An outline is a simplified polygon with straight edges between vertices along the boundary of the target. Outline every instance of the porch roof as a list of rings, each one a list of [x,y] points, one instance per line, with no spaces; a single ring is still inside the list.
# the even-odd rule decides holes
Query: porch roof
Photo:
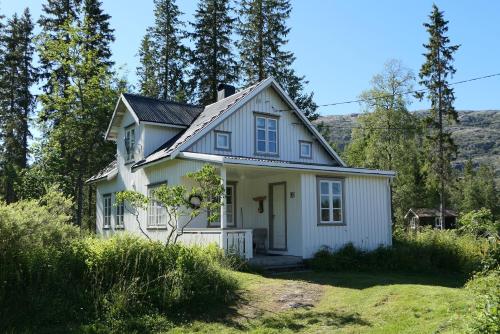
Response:
[[[397,174],[393,171],[390,171],[362,168],[338,167],[329,165],[309,163],[300,163],[288,161],[259,158],[234,156],[227,156],[206,154],[189,152],[181,152],[178,157],[186,159],[204,161],[219,164],[239,166],[258,167],[306,171],[340,173],[339,174],[363,175],[387,177],[392,178]]]

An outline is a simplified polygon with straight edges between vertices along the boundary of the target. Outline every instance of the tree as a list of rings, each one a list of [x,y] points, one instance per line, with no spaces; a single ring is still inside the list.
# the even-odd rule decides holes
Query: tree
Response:
[[[28,140],[31,135],[29,129],[29,122],[34,106],[34,97],[30,91],[31,87],[37,82],[37,70],[33,64],[34,47],[33,38],[33,32],[34,26],[28,8],[20,18],[16,14],[9,20],[3,40],[5,48],[5,52],[0,73],[1,82],[0,109],[1,153],[0,160],[2,168],[5,198],[9,204],[17,199],[14,185],[19,176],[19,172],[27,166],[28,156]]]
[[[232,41],[231,36],[233,32],[235,19],[231,17],[230,13],[232,9],[229,2],[224,0],[200,0],[195,15],[195,21],[192,25],[194,30],[190,35],[193,40],[195,45],[193,53],[193,69],[191,75],[196,88],[197,102],[202,105],[207,105],[217,101],[217,88],[219,83],[234,84],[237,80],[237,64],[232,49]]]
[[[194,181],[194,185],[191,189],[187,189],[184,185],[175,185],[173,186],[163,185],[154,191],[153,195],[154,201],[159,202],[165,209],[167,222],[169,229],[166,244],[176,243],[179,236],[183,234],[184,230],[194,219],[202,214],[206,214],[208,222],[214,222],[220,217],[221,198],[225,193],[221,183],[221,178],[216,172],[215,167],[207,164],[202,167],[199,171],[188,173],[187,176]],[[127,210],[134,215],[139,228],[143,235],[150,239],[147,233],[143,230],[140,218],[140,213],[147,209],[149,202],[153,200],[140,193],[133,191],[123,191],[116,194],[116,204],[124,203]],[[190,199],[197,198],[200,203],[193,203]]]
[[[360,98],[364,100],[365,113],[358,118],[358,126],[353,129],[351,142],[346,149],[345,156],[348,165],[396,171],[396,177],[393,182],[393,204],[396,221],[402,223],[404,215],[408,209],[419,203],[418,194],[422,191],[419,186],[419,168],[420,164],[418,147],[419,129],[419,121],[416,116],[409,112],[407,108],[410,102],[404,93],[412,89],[415,78],[413,73],[402,65],[400,61],[390,60],[385,65],[383,72],[374,76],[371,82],[372,88],[362,93]]]
[[[48,90],[40,96],[42,107],[40,122],[44,133],[40,165],[44,167],[47,175],[52,175],[65,193],[76,199],[75,218],[76,224],[81,226],[85,201],[84,182],[95,170],[101,168],[112,159],[116,151],[114,145],[104,140],[104,134],[119,92],[119,82],[114,75],[108,61],[102,58],[107,52],[100,49],[104,38],[101,34],[93,34],[97,25],[105,26],[89,18],[85,9],[83,17],[69,19],[59,26],[55,35],[51,31],[43,30],[39,38],[39,55],[55,68],[64,69],[64,81],[57,80],[61,72],[53,71],[47,79],[54,89]]]
[[[242,0],[239,12],[239,24],[238,31],[241,37],[238,45],[240,54],[241,70],[246,84],[253,84],[270,76],[274,77],[287,92],[297,105],[311,121],[318,118],[317,107],[313,100],[313,93],[304,93],[304,86],[308,83],[303,76],[298,76],[292,66],[295,60],[293,52],[284,49],[288,42],[287,36],[291,29],[285,24],[291,13],[291,5],[289,0]]]
[[[438,189],[440,200],[440,216],[443,220],[446,203],[445,190],[451,176],[451,158],[457,150],[450,133],[445,130],[445,118],[450,122],[458,122],[458,116],[453,105],[455,99],[454,92],[448,81],[456,72],[453,66],[453,55],[458,49],[460,45],[450,45],[450,40],[446,35],[448,28],[448,21],[444,20],[443,12],[439,10],[435,4],[429,17],[429,23],[423,23],[429,35],[429,42],[423,46],[427,49],[425,55],[426,61],[421,67],[419,75],[421,84],[427,88],[427,93],[425,94],[431,103],[430,114],[426,121],[429,131],[426,137],[425,144],[427,159],[423,169],[427,175],[428,187],[432,189]],[[424,94],[417,94],[418,98],[423,98]]]
[[[183,101],[187,95],[186,91],[188,90],[186,76],[188,50],[182,43],[186,35],[184,28],[184,23],[179,19],[182,14],[174,0],[154,0],[155,8],[154,12],[155,18],[155,23],[154,27],[149,28],[144,39],[138,54],[141,55],[141,64],[137,69],[137,74],[140,79],[141,77],[139,90],[143,93],[151,97],[167,100],[174,100]],[[147,82],[144,78],[151,73],[155,73]],[[150,81],[153,77],[158,83],[154,86]],[[155,86],[159,91],[150,88]],[[152,60],[156,58],[156,63]]]
[[[114,34],[114,29],[111,28],[109,22],[111,16],[103,12],[101,7],[102,5],[101,1],[97,0],[83,0],[83,10],[85,31],[89,34],[86,38],[87,42],[85,45],[88,51],[95,50],[98,61],[110,68],[114,63],[111,59],[111,43],[115,41]]]

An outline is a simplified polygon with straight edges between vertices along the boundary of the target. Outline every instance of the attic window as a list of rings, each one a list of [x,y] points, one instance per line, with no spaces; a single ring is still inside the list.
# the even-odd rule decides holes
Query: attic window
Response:
[[[231,149],[231,134],[230,132],[220,131],[215,131],[215,149],[218,150],[230,151]]]
[[[255,146],[255,150],[257,154],[274,155],[278,155],[278,119],[275,117],[260,115],[255,116],[255,139],[256,137]]]
[[[135,140],[135,127],[125,128],[125,136],[124,140],[125,144],[125,160],[128,164],[128,162],[133,162],[134,160]]]
[[[304,141],[300,140],[299,143],[299,157],[302,158],[311,159],[312,157],[312,143],[307,141]]]

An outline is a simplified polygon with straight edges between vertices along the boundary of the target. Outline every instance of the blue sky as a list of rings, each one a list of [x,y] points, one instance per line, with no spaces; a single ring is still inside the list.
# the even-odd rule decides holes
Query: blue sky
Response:
[[[289,24],[291,28],[289,48],[297,57],[295,69],[309,80],[308,90],[314,91],[316,103],[323,104],[355,99],[362,91],[368,88],[371,77],[382,69],[384,62],[392,58],[399,59],[417,74],[423,59],[423,44],[428,38],[422,23],[427,20],[433,1],[422,0],[414,1],[379,0],[375,1],[347,0],[342,1],[324,0],[295,0]],[[453,43],[461,44],[455,63],[457,70],[453,82],[500,72],[500,1],[486,0],[465,1],[461,0],[444,1],[434,1],[445,13],[445,18],[449,20],[449,35]],[[105,11],[112,15],[111,25],[115,30],[116,41],[113,46],[114,61],[124,68],[130,81],[135,84],[135,69],[138,63],[137,50],[147,27],[153,24],[153,0],[103,0]],[[467,84],[456,86],[456,109],[500,109],[500,76]],[[0,11],[9,16],[29,6],[34,17],[39,17],[42,0],[0,0]],[[322,115],[356,113],[361,109],[357,103],[318,109]],[[186,20],[191,20],[196,6],[196,0],[177,0]],[[413,103],[410,109],[421,109],[427,107],[427,101]]]

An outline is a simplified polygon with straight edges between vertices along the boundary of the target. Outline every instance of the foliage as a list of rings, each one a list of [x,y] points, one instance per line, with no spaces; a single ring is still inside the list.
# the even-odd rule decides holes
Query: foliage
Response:
[[[478,240],[474,237],[469,235],[457,235],[454,231],[427,230],[414,234],[396,236],[392,247],[380,247],[373,251],[363,251],[356,248],[351,243],[337,250],[333,250],[326,248],[316,253],[311,265],[315,268],[325,270],[388,270],[422,272],[450,272],[459,273],[465,276],[471,275],[475,271],[481,269],[481,264],[489,247],[493,247],[485,240]]]
[[[63,332],[86,323],[94,324],[81,327],[85,331],[103,328],[115,332],[130,332],[129,318],[153,317],[148,322],[154,323],[156,313],[169,320],[206,312],[206,304],[215,307],[232,301],[237,284],[225,269],[230,264],[217,247],[198,248],[175,245],[166,246],[137,237],[125,236],[103,239],[83,235],[76,227],[67,223],[72,202],[51,188],[41,201],[32,200],[0,205],[0,313],[2,320],[0,331],[35,329],[40,332],[45,326],[64,327]]]
[[[425,136],[424,145],[426,156],[422,170],[426,175],[426,185],[429,190],[437,191],[440,196],[440,207],[442,214],[446,207],[446,189],[451,179],[451,160],[457,149],[450,132],[445,129],[445,119],[452,123],[458,121],[458,115],[453,105],[455,99],[454,90],[449,83],[449,79],[454,75],[456,71],[453,65],[453,55],[458,49],[460,45],[450,45],[450,39],[446,35],[448,28],[448,22],[444,18],[443,12],[434,4],[428,23],[423,24],[429,34],[429,42],[423,46],[427,49],[425,55],[426,61],[422,66],[419,75],[421,79],[419,83],[427,89],[426,95],[431,104],[429,117],[425,118],[428,131]],[[424,93],[419,93],[416,97],[423,98]]]
[[[476,210],[471,211],[461,216],[458,223],[460,232],[480,237],[487,237],[498,236],[500,231],[500,227],[498,223],[495,223],[492,213],[489,209],[483,208],[482,209]]]
[[[195,21],[192,25],[194,30],[190,35],[195,45],[192,55],[192,60],[193,68],[191,74],[192,79],[196,84],[197,103],[201,105],[207,105],[217,101],[217,88],[220,83],[229,84],[234,84],[237,80],[237,63],[232,48],[233,43],[232,36],[236,19],[231,16],[232,8],[229,1],[223,0],[200,0],[194,16]]]
[[[490,271],[485,274],[477,274],[472,280],[467,283],[467,287],[472,293],[474,297],[474,301],[475,309],[470,318],[469,329],[469,333],[479,333],[492,334],[500,332],[500,267],[496,267],[498,269]]]
[[[142,228],[140,218],[140,210],[146,210],[150,202],[154,201],[162,205],[166,213],[166,222],[169,227],[169,233],[167,237],[166,244],[175,243],[184,230],[194,219],[202,214],[206,214],[208,222],[212,222],[218,219],[221,205],[220,199],[224,192],[221,182],[221,178],[217,174],[214,166],[206,164],[199,171],[188,173],[187,177],[191,179],[195,183],[189,191],[184,185],[173,185],[175,186],[162,185],[153,191],[152,198],[149,198],[142,194],[135,191],[125,191],[117,193],[116,198],[117,203],[126,203],[126,209],[134,215],[140,231],[149,239],[149,237]],[[194,197],[199,198],[199,203],[194,205],[189,200]]]

